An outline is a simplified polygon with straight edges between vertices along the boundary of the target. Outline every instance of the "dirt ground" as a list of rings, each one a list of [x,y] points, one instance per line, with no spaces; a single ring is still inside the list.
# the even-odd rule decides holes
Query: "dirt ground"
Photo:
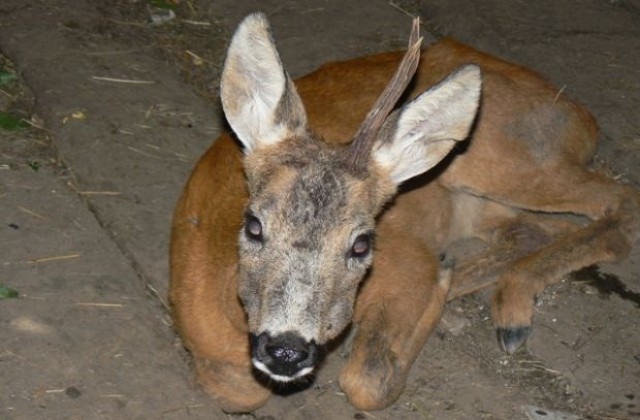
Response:
[[[585,271],[546,291],[536,308],[535,331],[525,349],[508,358],[497,348],[485,292],[450,303],[438,331],[423,349],[399,402],[382,412],[364,413],[352,409],[335,381],[344,355],[339,348],[327,361],[313,386],[304,392],[272,399],[265,407],[244,416],[225,415],[193,383],[188,357],[172,330],[166,302],[168,279],[167,249],[171,212],[191,168],[222,127],[216,88],[225,46],[237,22],[250,11],[263,10],[269,15],[285,64],[295,78],[326,62],[404,47],[412,13],[422,15],[427,44],[448,34],[484,50],[534,68],[595,113],[602,131],[597,163],[628,184],[640,186],[640,0],[501,1],[497,0],[350,0],[184,0],[176,2],[155,0],[2,0],[0,8],[0,96],[0,116],[9,114],[30,121],[21,128],[0,131],[0,285],[19,292],[19,298],[0,299],[0,419],[153,419],[157,418],[318,419],[627,419],[640,418],[640,336],[637,325],[640,308],[640,245],[626,261]],[[17,80],[2,78],[3,74],[16,74]]]

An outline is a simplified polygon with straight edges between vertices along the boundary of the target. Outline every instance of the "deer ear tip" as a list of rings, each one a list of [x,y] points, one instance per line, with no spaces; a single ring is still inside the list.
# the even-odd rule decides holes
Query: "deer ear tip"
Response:
[[[465,78],[471,83],[480,85],[482,81],[482,77],[481,70],[480,66],[476,64],[465,64],[458,72],[459,76]]]
[[[270,24],[265,14],[261,12],[257,12],[248,15],[240,22],[233,36],[232,41],[237,38],[250,38],[257,34],[270,32]]]
[[[454,79],[457,85],[463,87],[464,90],[478,101],[480,97],[482,88],[482,74],[480,66],[473,64],[468,64],[461,67],[452,74],[448,79],[450,80]]]
[[[251,13],[246,16],[245,17],[242,22],[266,22],[267,20],[265,13],[261,12],[253,12],[255,13]]]

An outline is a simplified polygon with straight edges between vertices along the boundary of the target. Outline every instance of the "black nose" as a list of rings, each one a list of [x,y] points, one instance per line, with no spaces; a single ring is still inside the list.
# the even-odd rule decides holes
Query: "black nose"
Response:
[[[269,373],[294,379],[299,372],[306,368],[313,367],[317,359],[317,346],[313,341],[308,342],[297,334],[293,332],[286,332],[273,337],[268,333],[263,333],[258,336],[251,334],[251,340],[253,359],[266,367]],[[261,370],[265,370],[258,364],[257,367]]]

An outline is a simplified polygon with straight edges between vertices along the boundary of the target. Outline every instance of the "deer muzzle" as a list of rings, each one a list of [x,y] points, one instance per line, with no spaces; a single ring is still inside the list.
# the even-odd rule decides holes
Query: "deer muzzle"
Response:
[[[294,332],[286,332],[272,337],[267,331],[259,335],[251,334],[250,338],[253,364],[257,369],[267,374],[271,379],[281,382],[290,382],[307,375],[312,372],[317,361],[318,348],[314,341],[309,342]]]

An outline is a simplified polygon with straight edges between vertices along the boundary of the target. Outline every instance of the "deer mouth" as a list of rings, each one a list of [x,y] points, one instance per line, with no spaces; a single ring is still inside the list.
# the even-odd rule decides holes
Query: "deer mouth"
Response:
[[[318,348],[313,340],[309,342],[294,332],[287,332],[273,336],[267,332],[258,335],[250,334],[250,338],[252,357],[252,363],[255,368],[269,376],[272,380],[285,383],[295,381],[313,372],[318,359]]]

